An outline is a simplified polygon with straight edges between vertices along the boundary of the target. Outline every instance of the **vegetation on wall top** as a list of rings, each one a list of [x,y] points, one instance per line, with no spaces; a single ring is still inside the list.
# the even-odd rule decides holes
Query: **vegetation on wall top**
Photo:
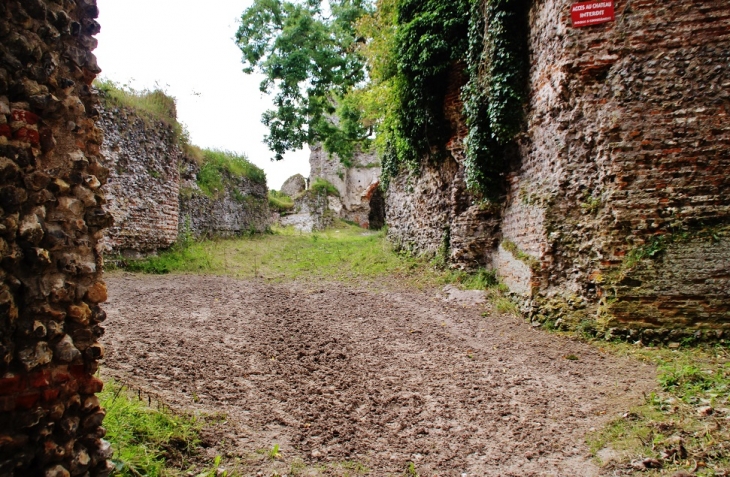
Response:
[[[218,197],[227,189],[235,189],[235,185],[231,180],[237,178],[246,178],[257,184],[266,184],[266,177],[264,171],[249,161],[245,155],[227,151],[208,149],[200,149],[194,146],[192,148],[200,153],[197,159],[200,170],[197,175],[197,183],[203,193],[210,197]]]
[[[149,121],[161,121],[171,127],[177,136],[187,141],[187,134],[184,128],[177,120],[176,100],[160,89],[138,91],[126,85],[121,85],[109,79],[102,79],[94,81],[94,86],[98,89],[102,101],[107,107],[126,108],[132,109],[142,118]]]
[[[279,191],[273,190],[268,190],[268,199],[270,208],[275,210],[282,214],[291,211],[294,207],[294,203],[292,198],[284,193]]]

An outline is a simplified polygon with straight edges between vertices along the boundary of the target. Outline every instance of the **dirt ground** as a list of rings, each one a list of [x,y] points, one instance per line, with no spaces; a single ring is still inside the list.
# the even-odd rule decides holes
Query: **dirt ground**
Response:
[[[154,393],[174,408],[226,414],[225,421],[206,430],[207,454],[236,457],[245,475],[353,475],[360,462],[375,476],[408,475],[409,461],[420,476],[588,476],[600,474],[585,445],[585,434],[638,403],[654,384],[654,367],[609,355],[598,348],[536,329],[520,318],[492,313],[486,304],[467,305],[445,301],[436,291],[387,291],[329,283],[269,283],[262,280],[244,281],[220,277],[183,275],[147,276],[118,273],[106,275],[111,297],[107,305],[105,372]],[[261,450],[270,448],[279,443],[281,458],[271,460]]]

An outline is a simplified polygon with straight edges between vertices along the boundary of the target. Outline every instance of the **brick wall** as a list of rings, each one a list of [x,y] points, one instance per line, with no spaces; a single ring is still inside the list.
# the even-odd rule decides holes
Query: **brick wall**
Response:
[[[99,70],[93,53],[99,26],[94,19],[98,13],[94,0],[67,1],[11,0],[0,2],[0,248],[2,259],[0,263],[0,477],[91,475],[107,476],[111,469],[111,452],[101,425],[104,414],[95,395],[103,386],[95,376],[104,349],[97,341],[104,331],[100,325],[106,316],[99,303],[106,301],[106,288],[100,277],[102,263],[99,242],[111,218],[100,206],[105,202],[100,189],[108,174],[100,154],[102,134],[95,124],[98,100],[89,86]]]
[[[542,262],[538,294],[547,299],[570,300],[572,295],[589,304],[586,314],[597,316],[605,327],[679,328],[712,328],[730,326],[730,278],[726,272],[730,254],[726,230],[730,220],[730,124],[726,115],[730,106],[730,4],[723,1],[670,2],[648,1],[617,2],[617,22],[581,29],[569,28],[569,1],[538,2],[531,15],[533,63],[528,139],[523,144],[523,165],[514,179],[502,232]],[[653,248],[656,255],[633,261]]]
[[[108,182],[103,188],[107,201],[106,209],[114,216],[114,225],[107,230],[104,245],[108,253],[131,255],[150,252],[170,247],[178,238],[180,177],[179,166],[182,154],[172,128],[164,122],[141,117],[132,109],[107,105],[101,111],[99,125],[104,133],[103,151],[105,165],[110,171]]]
[[[652,338],[669,336],[671,328],[720,330],[730,326],[730,252],[728,228],[730,218],[730,122],[730,4],[721,0],[666,2],[658,0],[618,1],[616,22],[580,29],[570,27],[570,0],[536,0],[530,13],[531,72],[526,131],[519,139],[520,157],[512,161],[507,194],[500,211],[475,221],[488,224],[489,234],[472,225],[460,233],[467,238],[480,237],[465,261],[452,249],[451,257],[458,263],[472,265],[476,262],[494,266],[534,320],[559,319],[566,324],[588,319],[618,335],[632,328],[650,329]],[[443,165],[424,165],[418,177],[396,177],[388,198],[389,236],[420,251],[434,250],[444,228],[457,229],[461,215],[473,205],[463,189],[459,144],[465,133],[458,125],[448,147],[453,156]],[[446,112],[458,110],[459,101],[447,94]]]

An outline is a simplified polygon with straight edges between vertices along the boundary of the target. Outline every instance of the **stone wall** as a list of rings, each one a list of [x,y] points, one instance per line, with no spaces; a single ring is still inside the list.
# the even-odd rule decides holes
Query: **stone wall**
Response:
[[[224,190],[213,197],[204,194],[197,185],[196,179],[200,169],[196,162],[185,156],[181,165],[183,182],[180,191],[179,202],[180,218],[179,225],[180,233],[190,233],[196,237],[228,237],[248,233],[263,233],[271,224],[272,218],[268,203],[268,191],[266,183],[257,183],[245,177],[235,177],[224,172]]]
[[[99,242],[112,217],[101,208],[104,201],[100,188],[108,176],[100,154],[102,134],[95,124],[98,102],[90,86],[99,70],[93,53],[99,28],[95,0],[9,0],[0,2],[0,215],[0,280],[0,477],[109,475],[111,451],[101,426],[104,414],[95,395],[103,386],[95,374],[104,349],[97,341],[104,331],[100,325],[106,316],[99,304],[106,300],[106,288],[100,277],[102,260]]]
[[[179,165],[182,154],[172,127],[161,120],[154,120],[141,116],[132,109],[116,107],[102,97],[102,103],[106,105],[101,111],[99,125],[105,133],[102,149],[104,164],[110,171],[109,178],[103,190],[107,198],[106,208],[114,218],[114,225],[107,230],[104,243],[107,253],[129,255],[143,254],[170,247],[177,240],[178,228],[180,176]]]
[[[333,184],[339,191],[339,198],[331,197],[330,209],[339,217],[356,223],[365,228],[370,227],[371,201],[375,195],[377,201],[376,189],[378,188],[381,171],[380,163],[375,153],[366,153],[356,152],[349,167],[343,164],[336,155],[331,155],[320,145],[310,146],[310,185],[317,178],[322,178]],[[383,218],[375,216],[373,222],[382,226]]]
[[[702,0],[690,3],[649,0],[618,2],[616,22],[580,29],[571,28],[569,0],[543,0],[534,3],[531,13],[531,71],[526,133],[519,139],[520,156],[511,160],[507,195],[499,211],[460,228],[466,237],[495,238],[475,242],[474,252],[461,257],[453,247],[450,255],[457,263],[492,265],[525,305],[524,310],[538,321],[559,318],[564,324],[588,319],[617,335],[630,328],[652,329],[650,337],[666,336],[669,328],[723,329],[730,326],[730,241],[727,234],[730,221],[730,120],[730,4],[722,0]],[[454,233],[464,213],[474,207],[468,194],[464,194],[459,149],[452,147],[452,158],[444,165],[424,165],[419,177],[395,179],[388,198],[389,234],[399,243],[409,242],[416,250],[434,250],[447,226],[454,246]],[[495,224],[486,235],[477,223]],[[457,103],[453,96],[446,101],[447,110]],[[456,142],[464,136],[454,127]]]
[[[464,65],[458,64],[452,67],[448,77],[448,82],[444,104],[444,114],[450,124],[451,134],[446,146],[448,153],[444,159],[438,162],[424,161],[417,175],[410,176],[404,172],[393,179],[386,196],[386,215],[388,227],[388,238],[398,248],[429,255],[444,254],[453,263],[462,267],[471,268],[483,266],[493,267],[491,251],[499,244],[499,212],[498,208],[481,206],[467,190],[464,175],[464,159],[463,140],[467,133],[466,126],[462,114],[463,104],[460,98],[461,88],[466,80],[460,72]]]
[[[196,161],[184,153],[172,126],[165,121],[153,119],[130,108],[114,106],[102,96],[103,107],[100,113],[99,125],[104,133],[103,153],[105,166],[110,170],[108,182],[103,188],[107,201],[105,208],[114,216],[114,225],[108,229],[103,242],[105,253],[122,255],[133,258],[168,248],[176,242],[180,233],[191,234],[196,238],[219,236],[225,237],[250,232],[264,232],[271,223],[266,184],[255,183],[244,177],[234,177],[224,171],[223,190],[212,196],[205,195],[196,183],[201,168]]]
[[[321,231],[332,225],[336,216],[332,208],[333,200],[338,198],[330,196],[322,192],[316,192],[310,189],[295,197],[293,210],[289,213],[281,215],[279,223],[284,226],[291,226],[303,232],[312,232]]]

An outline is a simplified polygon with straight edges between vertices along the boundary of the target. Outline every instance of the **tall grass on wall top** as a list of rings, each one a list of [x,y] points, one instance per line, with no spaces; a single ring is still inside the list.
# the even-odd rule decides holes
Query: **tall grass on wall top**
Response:
[[[244,155],[222,150],[204,149],[200,151],[199,160],[200,169],[197,180],[198,185],[205,194],[211,197],[219,196],[225,189],[232,178],[246,178],[257,184],[266,184],[266,177],[264,171],[249,161]]]
[[[323,178],[315,178],[312,183],[310,189],[316,193],[334,196],[340,197],[340,193],[338,189],[330,182]]]
[[[178,120],[175,99],[159,89],[138,91],[125,85],[121,85],[110,80],[104,79],[95,81],[94,86],[100,91],[103,103],[109,106],[121,108],[129,108],[133,110],[143,119],[151,121],[161,121],[171,127],[176,137],[184,148],[188,143],[188,134],[185,128]]]

